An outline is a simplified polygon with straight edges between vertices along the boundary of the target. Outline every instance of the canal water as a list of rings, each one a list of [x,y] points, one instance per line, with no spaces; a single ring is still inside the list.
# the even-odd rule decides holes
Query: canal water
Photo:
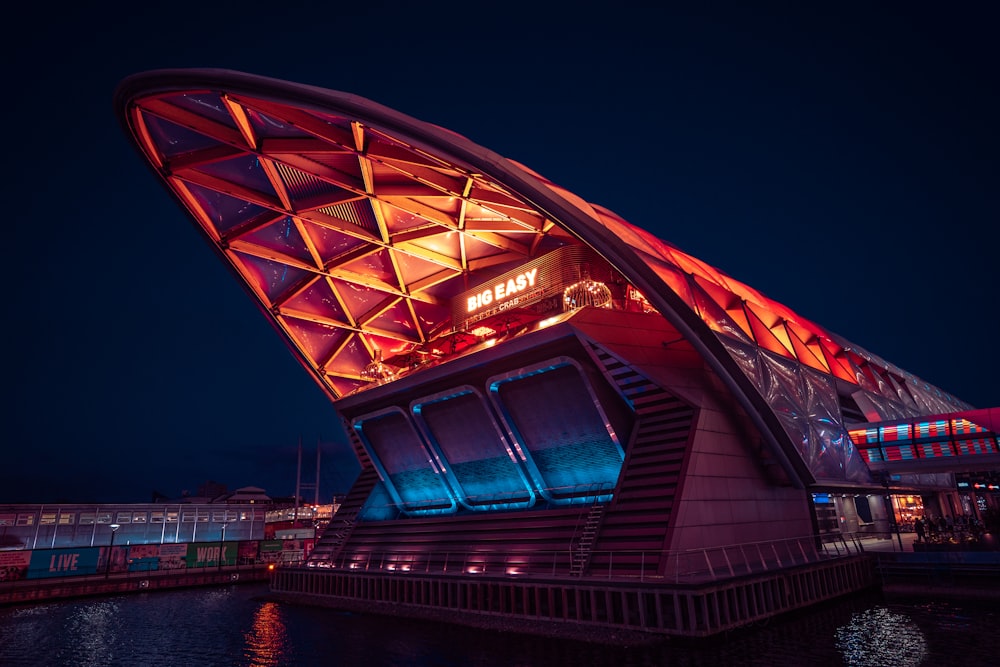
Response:
[[[0,666],[185,666],[282,667],[322,665],[356,667],[477,667],[482,666],[553,667],[666,665],[692,667],[836,665],[893,667],[998,664],[996,638],[1000,609],[996,603],[885,598],[876,592],[853,596],[697,644],[667,640],[652,646],[616,647],[482,630],[429,622],[359,614],[267,601],[265,584],[242,585],[157,592],[0,608]]]

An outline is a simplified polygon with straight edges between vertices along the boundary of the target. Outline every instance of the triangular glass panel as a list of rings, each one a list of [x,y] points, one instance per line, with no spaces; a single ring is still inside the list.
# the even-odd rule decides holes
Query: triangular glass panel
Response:
[[[348,150],[339,151],[335,146],[329,146],[330,152],[318,153],[310,153],[308,157],[310,161],[327,168],[318,170],[320,174],[349,190],[360,194],[365,191],[365,182],[361,172],[360,162],[356,153]]]
[[[394,256],[404,283],[408,287],[412,284],[428,277],[442,272],[447,270],[438,263],[432,262],[406,252],[396,251]],[[453,270],[450,274],[454,275]]]
[[[346,305],[352,317],[356,321],[389,295],[385,292],[367,286],[334,279],[334,284],[338,294]]]
[[[695,277],[692,290],[700,317],[711,329],[725,335],[738,339],[743,342],[748,343],[752,342],[747,332],[742,330],[740,326],[730,318],[726,312],[703,290]]]
[[[292,338],[298,343],[299,347],[310,360],[315,367],[324,367],[332,355],[351,332],[332,326],[286,316],[283,321]]]
[[[857,384],[857,378],[844,357],[845,351],[838,345],[828,338],[822,337],[818,337],[821,346],[827,363],[834,375],[853,384]]]
[[[364,327],[391,333],[398,334],[412,340],[417,340],[417,332],[409,309],[404,299],[399,302],[372,320],[366,323]]]
[[[212,223],[220,236],[231,229],[265,213],[268,209],[235,197],[230,196],[195,184],[187,183],[186,187]]]
[[[234,252],[245,268],[242,272],[246,279],[263,292],[272,304],[284,292],[307,276],[308,272],[301,269],[277,262],[239,252]]]
[[[236,123],[219,95],[212,93],[188,93],[171,97],[169,103],[201,116],[223,124],[232,129],[236,129]]]
[[[215,138],[202,134],[147,113],[143,113],[143,120],[158,151],[163,155],[170,158],[218,146],[221,142]]]
[[[324,203],[331,202],[335,203],[357,196],[355,194],[321,179],[314,175],[290,166],[281,162],[275,162],[275,166],[295,209],[320,208]]]
[[[389,251],[383,248],[341,266],[342,270],[365,276],[373,277],[398,289],[399,285],[395,270],[389,255]]]
[[[451,258],[456,259],[461,256],[460,241],[460,233],[456,231],[449,231],[444,233],[420,238],[409,242],[412,245]]]
[[[445,326],[450,325],[451,317],[451,312],[449,307],[415,300],[411,300],[410,303],[417,316],[417,320],[425,340],[437,335]]]
[[[343,323],[349,325],[351,324],[325,278],[320,277],[307,288],[286,301],[282,306],[282,310],[294,311]]]
[[[376,237],[381,236],[379,231],[378,224],[369,200],[365,199],[358,199],[324,207],[317,210],[325,214],[353,224],[372,235]]]
[[[722,338],[720,340],[730,355],[762,395],[766,390],[765,380],[760,367],[761,363],[759,350],[755,345],[739,343],[732,339]]]
[[[383,217],[385,224],[390,236],[412,229],[419,228],[442,229],[430,221],[413,213],[401,209],[384,203],[379,203]]]
[[[478,260],[484,259],[498,255],[503,255],[505,251],[495,246],[468,234],[464,234],[461,241],[464,245],[466,261],[471,264]]]
[[[366,132],[369,139],[367,147],[367,154],[376,158],[383,157],[392,161],[437,167],[447,165],[423,153],[417,153],[403,143],[385,134],[366,127]]]
[[[748,315],[748,320],[757,343],[761,348],[789,358],[794,358],[794,354],[792,350],[784,344],[758,316],[747,302],[745,309]]]
[[[341,130],[349,132],[351,131],[351,121],[348,119],[341,116],[336,116],[331,114],[319,112],[314,112],[314,114],[317,118],[330,125]]]
[[[805,405],[807,412],[812,420],[821,420],[839,423],[840,409],[836,389],[828,375],[809,369],[803,369],[801,376],[804,382],[805,390]]]
[[[845,358],[855,376],[855,383],[866,390],[877,393],[877,384],[869,375],[865,373],[862,367],[866,364],[862,358],[848,350],[845,353]]]
[[[256,135],[261,138],[303,138],[312,136],[294,126],[286,123],[270,115],[252,108],[245,108],[248,117],[252,127]]]
[[[277,196],[271,183],[261,165],[257,155],[245,154],[237,157],[225,160],[211,162],[198,166],[195,170],[259,193],[266,198],[276,200]]]
[[[804,385],[801,375],[802,369],[796,362],[783,358],[779,358],[764,352],[761,356],[764,363],[763,368],[768,378],[768,393],[767,398],[770,404],[782,397],[794,402],[797,414],[802,415],[808,414]]]
[[[373,357],[356,334],[349,340],[327,365],[327,370],[334,374],[359,376],[366,365],[372,361]]]
[[[313,264],[313,259],[306,245],[294,223],[290,217],[286,216],[272,224],[240,237],[240,239],[296,259],[307,264]]]
[[[696,284],[718,304],[718,306],[727,311],[741,304],[741,299],[736,295],[730,291],[698,275],[694,275],[693,279]]]
[[[775,336],[784,346],[787,349],[791,352],[793,357],[795,357],[794,347],[789,334],[785,327],[785,321],[781,320],[776,324],[771,327],[771,331]]]
[[[825,360],[822,356],[818,357],[811,347],[803,341],[803,336],[811,336],[808,331],[803,330],[796,324],[790,321],[785,323],[787,329],[789,334],[789,338],[796,356],[800,362],[812,368],[828,373],[830,372]],[[822,351],[816,350],[821,356]]]
[[[365,240],[354,237],[332,229],[303,220],[302,225],[325,265],[339,256],[367,243]]]
[[[347,395],[362,387],[370,385],[366,381],[349,378],[340,377],[332,375],[328,375],[325,380],[339,398]]]

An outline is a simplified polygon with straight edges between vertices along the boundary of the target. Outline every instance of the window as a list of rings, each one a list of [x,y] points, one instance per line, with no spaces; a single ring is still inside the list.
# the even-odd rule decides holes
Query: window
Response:
[[[184,512],[181,517],[181,522],[194,522],[196,519],[197,512]]]
[[[32,512],[32,514],[19,514],[17,517],[17,526],[30,526],[34,525],[35,521],[35,516]]]
[[[154,511],[150,513],[150,523],[164,523],[165,519],[165,513],[162,511]]]
[[[117,518],[116,522],[119,524],[126,524],[131,523],[132,513],[125,511],[121,511],[117,513]]]
[[[92,513],[81,513],[79,519],[79,525],[92,525],[96,523],[96,514]]]
[[[58,520],[58,525],[73,525],[75,518],[75,513],[68,513],[60,512]]]
[[[15,525],[16,521],[16,514],[12,513],[7,514],[0,514],[0,526],[11,526]]]
[[[101,512],[97,514],[97,524],[112,524],[111,516],[112,516],[110,512]]]
[[[56,523],[56,512],[42,512],[39,521],[39,525],[52,525]]]
[[[132,512],[132,523],[146,523],[147,519],[147,512]]]
[[[178,523],[178,511],[167,511],[166,516],[166,523]]]

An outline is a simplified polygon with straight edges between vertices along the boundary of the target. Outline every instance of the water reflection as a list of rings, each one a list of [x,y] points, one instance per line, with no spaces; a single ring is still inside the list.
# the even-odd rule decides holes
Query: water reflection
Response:
[[[251,630],[244,635],[246,644],[244,654],[250,667],[275,667],[284,663],[288,646],[288,634],[282,614],[282,610],[276,602],[263,602],[254,613]]]
[[[895,612],[885,607],[878,606],[853,615],[847,624],[838,628],[836,632],[836,646],[843,656],[846,664],[852,667],[915,667],[924,661],[928,654],[926,639],[914,620],[903,614]]]
[[[57,654],[56,658],[65,658],[67,663],[71,662],[82,667],[101,666],[108,664],[108,648],[117,646],[119,612],[118,597],[99,601],[91,605],[74,608],[64,627],[69,648],[64,652]]]
[[[1000,618],[996,603],[888,599],[877,593],[833,601],[701,642],[661,641],[648,646],[608,646],[475,629],[402,618],[390,618],[274,602],[266,596],[266,586],[249,584],[211,589],[191,589],[0,608],[0,665],[12,667],[99,665],[113,667],[180,665],[187,667],[474,667],[643,667],[762,667],[914,665],[941,667],[996,664],[995,637]]]

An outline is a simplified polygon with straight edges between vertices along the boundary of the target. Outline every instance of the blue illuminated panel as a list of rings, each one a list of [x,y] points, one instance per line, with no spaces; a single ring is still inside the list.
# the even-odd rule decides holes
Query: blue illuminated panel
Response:
[[[533,506],[536,498],[524,472],[515,460],[516,456],[507,444],[480,393],[471,387],[462,387],[453,391],[417,400],[411,406],[415,420],[429,443],[439,451],[439,456],[445,463],[445,472],[453,487],[459,491],[458,500],[465,508],[477,510],[506,509]]]
[[[548,364],[490,379],[491,398],[503,417],[512,440],[519,448],[528,469],[542,496],[554,503],[562,503],[610,499],[624,461],[624,453],[588,382],[575,362],[567,358],[561,358]]]
[[[457,510],[454,494],[447,485],[440,461],[436,461],[403,411],[393,408],[359,418],[352,423],[377,469],[388,492],[400,509],[410,514],[451,513]]]

